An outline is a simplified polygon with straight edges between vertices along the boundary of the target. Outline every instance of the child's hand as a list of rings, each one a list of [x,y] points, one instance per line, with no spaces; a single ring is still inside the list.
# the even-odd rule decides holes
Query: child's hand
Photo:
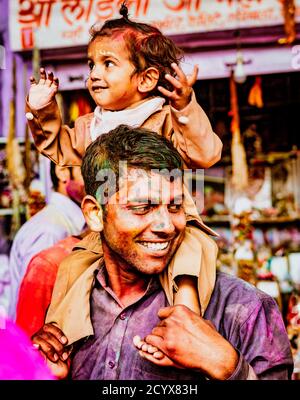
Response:
[[[45,70],[46,69],[42,68],[40,70],[40,79],[38,84],[33,76],[29,79],[31,84],[29,92],[29,103],[31,107],[35,109],[39,109],[43,107],[48,104],[52,100],[53,100],[58,90],[59,83],[58,78],[54,77],[53,72],[48,72],[48,77]]]
[[[182,70],[176,63],[172,63],[171,65],[177,75],[178,79],[174,77],[169,74],[166,74],[166,79],[174,86],[174,90],[172,92],[166,89],[161,86],[158,86],[158,89],[164,96],[169,98],[171,106],[178,110],[181,110],[186,107],[189,103],[191,99],[192,87],[197,80],[198,72],[198,67],[196,64],[194,67],[193,72],[191,76],[187,77]]]

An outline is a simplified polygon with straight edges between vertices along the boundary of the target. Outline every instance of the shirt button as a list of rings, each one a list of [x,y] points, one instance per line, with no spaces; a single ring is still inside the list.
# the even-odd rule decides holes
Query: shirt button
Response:
[[[111,369],[113,369],[115,365],[116,364],[112,361],[109,361],[108,364]]]
[[[186,125],[189,121],[189,118],[185,116],[183,116],[183,115],[178,118],[179,123],[184,124],[182,125]]]
[[[125,313],[121,313],[120,318],[121,320],[125,320],[126,318],[126,314]]]
[[[29,120],[33,120],[34,119],[34,115],[30,112],[27,112],[25,115],[28,121]]]

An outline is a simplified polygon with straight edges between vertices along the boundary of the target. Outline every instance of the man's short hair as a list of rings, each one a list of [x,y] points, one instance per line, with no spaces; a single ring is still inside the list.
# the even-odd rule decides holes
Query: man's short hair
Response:
[[[133,128],[126,125],[121,125],[105,134],[101,135],[93,142],[88,147],[84,156],[81,169],[85,187],[86,194],[96,197],[97,190],[99,187],[99,181],[97,181],[97,176],[101,170],[110,170],[115,174],[116,182],[116,190],[118,190],[118,183],[120,162],[126,161],[128,168],[133,168],[142,169],[147,171],[164,169],[170,171],[183,168],[181,156],[170,141],[154,132],[143,128]]]

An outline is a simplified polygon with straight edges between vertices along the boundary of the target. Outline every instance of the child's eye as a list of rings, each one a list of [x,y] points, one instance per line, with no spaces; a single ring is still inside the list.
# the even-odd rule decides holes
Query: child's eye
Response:
[[[109,60],[106,60],[104,63],[105,67],[110,68],[110,67],[115,65],[113,61]]]
[[[94,64],[92,61],[88,61],[88,66],[91,72],[92,68],[93,70]]]

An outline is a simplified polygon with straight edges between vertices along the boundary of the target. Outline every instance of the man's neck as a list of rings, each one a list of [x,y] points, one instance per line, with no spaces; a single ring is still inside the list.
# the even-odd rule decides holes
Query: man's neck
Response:
[[[147,289],[150,278],[146,279],[146,277],[139,275],[128,269],[128,265],[120,259],[116,259],[115,255],[111,255],[113,254],[104,242],[102,242],[103,248],[105,268],[107,273],[108,279],[108,285],[116,295],[123,306],[126,307],[136,302],[143,296]]]

